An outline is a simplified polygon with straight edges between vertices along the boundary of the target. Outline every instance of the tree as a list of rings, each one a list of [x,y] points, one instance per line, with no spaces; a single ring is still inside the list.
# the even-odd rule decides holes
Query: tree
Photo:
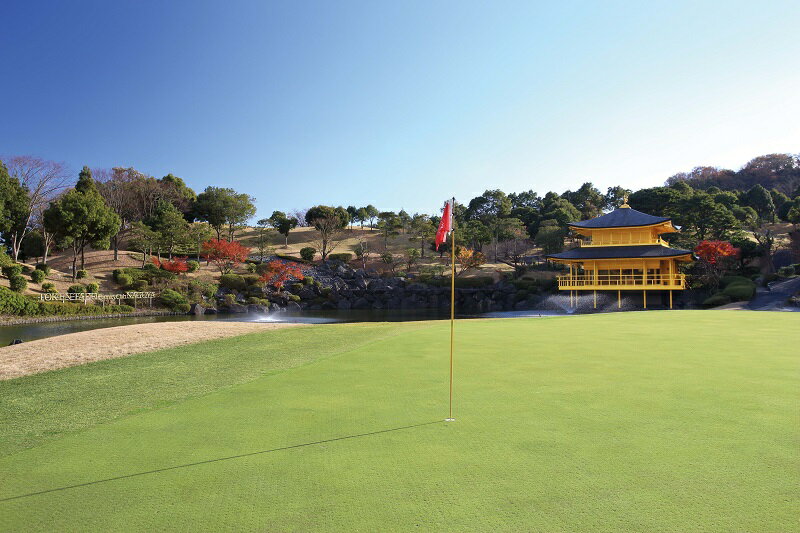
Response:
[[[421,214],[414,214],[410,223],[410,230],[412,234],[411,240],[415,240],[418,239],[420,243],[420,254],[424,259],[425,248],[425,244],[427,240],[434,236],[436,229],[431,220],[427,215]]]
[[[631,194],[631,190],[618,186],[609,187],[604,197],[604,204],[603,208],[610,211],[620,207],[624,203],[626,198]]]
[[[411,271],[414,266],[419,262],[420,256],[420,250],[414,248],[410,248],[406,250],[406,262],[407,270]]]
[[[459,276],[468,270],[477,268],[486,263],[486,257],[480,252],[464,247],[459,247],[456,255],[456,259],[459,265],[458,273],[455,275]]]
[[[200,260],[202,243],[210,239],[213,235],[213,231],[207,223],[203,222],[194,222],[189,225],[188,232],[188,237],[191,242],[196,245],[196,257]]]
[[[266,284],[273,287],[279,291],[283,289],[285,282],[291,280],[304,280],[304,275],[302,269],[294,263],[278,260],[268,262],[266,270],[259,279]]]
[[[795,228],[800,224],[800,196],[796,196],[791,202],[791,205],[787,212],[786,219],[788,222],[792,223]]]
[[[369,221],[371,229],[374,229],[374,220],[378,217],[379,213],[378,209],[370,204],[364,208],[366,217]]]
[[[187,260],[187,257],[178,257],[165,261],[157,257],[153,257],[152,260],[155,265],[171,273],[180,274],[188,272],[189,268]]]
[[[27,230],[30,210],[30,201],[27,190],[20,184],[19,179],[9,176],[5,165],[0,161],[0,232],[6,244],[11,244],[16,260],[22,241],[21,235]]]
[[[411,220],[411,216],[402,208],[397,214],[398,222],[404,234],[406,233]]]
[[[469,203],[464,214],[465,220],[479,220],[488,226],[495,219],[509,216],[512,208],[512,201],[503,191],[497,189],[493,190],[487,190],[481,195],[472,199]]]
[[[334,207],[322,205],[311,207],[306,213],[306,221],[318,232],[317,248],[320,252],[322,260],[325,261],[327,257],[335,248],[339,244],[340,238],[347,224],[348,218],[346,210],[341,207]]]
[[[493,221],[490,227],[494,244],[494,261],[497,262],[499,258],[498,253],[498,246],[501,241],[512,240],[516,240],[520,238],[520,229],[524,235],[524,226],[520,220],[516,218],[498,218]]]
[[[740,251],[727,241],[711,241],[703,240],[697,246],[694,251],[700,260],[699,264],[705,283],[713,288],[717,287],[723,271],[737,258]]]
[[[158,244],[159,235],[148,226],[140,221],[131,224],[128,242],[128,247],[132,250],[142,252],[142,267],[146,266],[147,258],[151,256],[153,251]]]
[[[357,221],[358,217],[358,208],[355,208],[357,207],[351,205],[346,208],[347,214],[348,212],[349,222],[352,229],[352,226],[353,222]]]
[[[555,220],[562,228],[566,228],[569,223],[581,219],[581,212],[570,202],[567,199],[560,197],[555,193],[550,192],[544,197],[541,216],[541,220]]]
[[[590,182],[585,182],[576,192],[567,191],[561,196],[569,201],[573,206],[579,210],[583,219],[588,219],[593,218],[599,215],[606,204],[606,197]]]
[[[120,227],[113,237],[112,242],[114,253],[114,261],[118,260],[119,243],[131,230],[133,223],[141,220],[145,212],[152,213],[153,210],[144,208],[140,201],[145,197],[150,198],[150,195],[141,195],[144,189],[143,182],[147,178],[140,173],[131,168],[126,168],[115,167],[110,173],[101,169],[94,171],[97,175],[97,187],[107,204],[116,212],[120,219]]]
[[[269,249],[269,245],[268,234],[271,230],[272,220],[268,218],[264,218],[257,221],[257,245],[256,247],[259,252],[259,260],[263,261],[267,250]]]
[[[740,225],[733,213],[725,206],[714,201],[713,197],[702,191],[696,191],[694,195],[685,198],[679,202],[678,207],[680,221],[684,227],[684,231],[692,231],[698,240],[704,240],[709,237],[716,239],[730,238],[732,232],[739,229]]]
[[[209,223],[217,235],[217,240],[220,240],[223,229],[227,228],[229,240],[233,240],[236,230],[243,226],[256,212],[254,204],[255,199],[245,194],[240,194],[230,188],[222,188],[210,186],[197,196],[194,213],[196,217]]]
[[[58,162],[45,160],[31,156],[14,156],[7,159],[8,172],[11,177],[16,178],[26,193],[27,201],[18,198],[18,206],[17,219],[8,237],[7,241],[11,247],[14,259],[18,260],[19,251],[25,237],[32,227],[35,215],[42,212],[52,200],[67,187],[69,176],[64,164]]]
[[[365,222],[369,220],[369,215],[367,209],[363,207],[357,209],[355,216],[353,220],[359,222],[362,230]]]
[[[151,217],[144,222],[154,230],[158,236],[158,244],[159,252],[162,247],[167,251],[170,261],[176,247],[180,247],[188,245],[190,241],[189,230],[189,226],[182,214],[172,203],[162,200],[159,203],[152,217]]]
[[[550,254],[557,253],[563,250],[564,244],[564,238],[566,233],[557,220],[547,219],[542,222],[534,239],[536,245],[540,247],[545,254]]]
[[[44,215],[47,228],[71,244],[73,252],[72,275],[74,281],[77,271],[76,264],[78,253],[81,257],[81,270],[85,269],[85,248],[89,245],[99,248],[107,248],[111,237],[118,231],[120,220],[117,214],[108,207],[96,188],[89,168],[84,166],[74,189],[69,191],[56,201],[51,203]]]
[[[377,227],[384,239],[384,249],[388,249],[388,241],[390,237],[396,236],[399,234],[398,230],[401,226],[399,216],[391,211],[379,212]]]
[[[765,221],[772,222],[775,216],[775,206],[771,194],[764,187],[759,184],[754,186],[748,190],[744,197],[745,203],[756,211],[761,219]]]
[[[245,261],[249,256],[251,250],[237,241],[230,241],[218,239],[211,239],[203,243],[201,255],[210,263],[214,264],[219,270],[221,274],[226,274],[232,271],[238,265]]]
[[[280,211],[274,211],[269,219],[270,225],[278,231],[278,233],[285,237],[285,248],[288,247],[288,238],[290,231],[298,226],[298,221],[296,218],[287,216],[286,214]]]

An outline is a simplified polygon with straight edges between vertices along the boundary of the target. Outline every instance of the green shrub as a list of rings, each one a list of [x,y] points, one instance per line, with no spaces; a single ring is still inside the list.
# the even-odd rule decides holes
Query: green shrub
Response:
[[[301,300],[300,296],[293,294],[289,294],[287,297],[289,301],[297,302],[301,301]]]
[[[187,262],[188,272],[191,273],[195,272],[200,269],[200,264],[198,261],[194,260],[190,260],[188,261]]]
[[[2,267],[2,271],[3,275],[10,279],[11,277],[20,275],[22,272],[22,265],[14,263],[12,264],[6,265]]]
[[[22,264],[22,273],[24,274],[28,274],[32,273],[34,269],[27,265]]]
[[[42,290],[46,293],[58,293],[57,289],[55,287],[54,283],[48,282],[46,282],[42,284]]]
[[[249,297],[246,301],[247,304],[251,304],[269,306],[270,304],[269,300],[263,298],[255,297]]]
[[[11,258],[5,251],[0,249],[0,267],[3,267],[12,264],[13,262]]]
[[[81,284],[75,284],[70,286],[67,290],[68,295],[69,294],[82,294],[87,292],[85,286]]]
[[[188,292],[191,294],[195,294],[209,299],[214,297],[218,289],[218,285],[216,283],[197,280],[191,280],[188,285]]]
[[[50,274],[51,270],[51,268],[48,264],[44,263],[38,263],[34,266],[36,270],[44,272],[46,276]]]
[[[731,301],[730,297],[724,294],[719,293],[710,297],[703,302],[702,305],[705,308],[711,308],[730,303]]]
[[[732,284],[737,283],[741,283],[750,284],[753,282],[746,277],[740,276],[736,276],[732,275],[730,276],[723,276],[720,280],[720,287],[724,288]]]
[[[254,263],[250,262],[248,262],[245,267],[247,272],[251,273],[255,273],[257,271],[258,265]]]
[[[20,293],[24,291],[27,287],[27,281],[22,275],[16,275],[9,278],[10,287],[12,291]]]
[[[83,279],[87,277],[88,277],[88,271],[84,269],[79,269],[81,270],[77,270],[76,274],[76,278],[79,279]]]
[[[225,274],[220,277],[219,281],[219,285],[224,288],[232,290],[242,291],[246,289],[246,283],[244,279],[241,275],[235,274]]]
[[[130,275],[121,273],[115,277],[116,282],[122,287],[126,287],[131,285],[133,282],[133,280]]]
[[[144,279],[139,279],[141,280],[134,281],[130,287],[133,291],[142,292],[148,291],[150,287],[148,281]]]
[[[313,261],[315,255],[317,251],[314,247],[305,247],[300,250],[300,254],[301,258],[307,261]]]
[[[99,284],[95,282],[94,282],[87,284],[87,292],[90,293],[95,294],[99,292]]]
[[[188,312],[190,307],[187,298],[183,295],[176,291],[171,289],[166,289],[161,292],[159,299],[161,304],[169,308],[174,311],[183,312]]]
[[[39,284],[41,284],[44,280],[46,276],[45,272],[41,270],[34,270],[30,275],[32,282]]]
[[[722,292],[722,294],[729,297],[733,301],[743,301],[752,299],[755,294],[755,284],[748,280],[745,282],[739,282],[728,285]]]
[[[302,281],[303,284],[308,285],[314,285],[315,283],[315,279],[311,276],[305,276],[303,280]]]
[[[263,282],[261,282],[259,275],[255,274],[249,274],[242,276],[242,278],[247,286],[263,286]]]
[[[0,287],[0,314],[6,314],[18,316],[70,316],[75,315],[86,316],[117,313],[128,313],[134,310],[131,306],[123,305],[108,305],[104,307],[97,305],[88,305],[65,302],[41,302],[32,298],[14,292],[4,287]]]
[[[495,282],[491,276],[477,276],[479,277],[463,278],[456,278],[455,284],[457,288],[479,288],[488,286],[493,284]]]
[[[528,279],[520,279],[511,281],[512,285],[519,290],[535,291],[539,289],[540,283],[538,280]]]
[[[235,295],[231,294],[226,294],[224,298],[224,303],[227,305],[233,305],[237,303],[237,301]]]
[[[345,263],[347,263],[351,261],[353,256],[351,253],[337,253],[333,254],[329,254],[327,259],[341,261]]]
[[[796,272],[794,266],[792,265],[788,265],[790,266],[786,266],[779,269],[779,273],[780,275],[785,277],[794,276]]]

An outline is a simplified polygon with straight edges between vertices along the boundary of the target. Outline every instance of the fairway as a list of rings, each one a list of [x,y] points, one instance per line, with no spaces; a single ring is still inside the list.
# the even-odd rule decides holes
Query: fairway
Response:
[[[0,383],[0,531],[202,531],[245,530],[276,531],[729,531],[785,532],[798,530],[800,313],[713,311],[657,311],[533,319],[464,320],[457,323],[454,422],[447,424],[449,323],[435,322],[309,326],[260,333],[90,364]]]

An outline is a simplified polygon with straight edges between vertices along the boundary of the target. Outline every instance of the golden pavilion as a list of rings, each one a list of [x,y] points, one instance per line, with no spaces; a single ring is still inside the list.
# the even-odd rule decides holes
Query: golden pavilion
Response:
[[[685,275],[679,272],[678,263],[693,261],[692,251],[670,248],[660,235],[679,231],[669,218],[653,216],[630,208],[626,201],[622,206],[607,214],[588,220],[570,224],[569,229],[584,237],[577,247],[546,257],[551,261],[569,266],[569,274],[557,278],[559,290],[570,291],[570,305],[577,305],[579,291],[591,291],[597,308],[597,291],[616,291],[618,307],[622,307],[622,291],[641,291],[643,307],[647,308],[648,292],[652,297],[665,298],[668,293],[669,309],[673,304],[673,291],[686,289]]]

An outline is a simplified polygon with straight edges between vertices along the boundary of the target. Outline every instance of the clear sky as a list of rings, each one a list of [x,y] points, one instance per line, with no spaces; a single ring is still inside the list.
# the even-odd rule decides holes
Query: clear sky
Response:
[[[129,166],[158,177],[172,171],[198,191],[208,185],[229,186],[257,197],[259,215],[316,204],[375,205],[381,209],[434,212],[451,194],[464,201],[488,188],[561,192],[589,180],[603,189],[616,183],[633,189],[660,184],[669,176],[700,164],[738,168],[753,156],[776,152],[800,152],[800,5],[796,2],[489,2],[449,1],[281,2],[181,1],[52,2],[5,0],[0,11],[0,154],[30,154],[66,162],[71,168]]]

